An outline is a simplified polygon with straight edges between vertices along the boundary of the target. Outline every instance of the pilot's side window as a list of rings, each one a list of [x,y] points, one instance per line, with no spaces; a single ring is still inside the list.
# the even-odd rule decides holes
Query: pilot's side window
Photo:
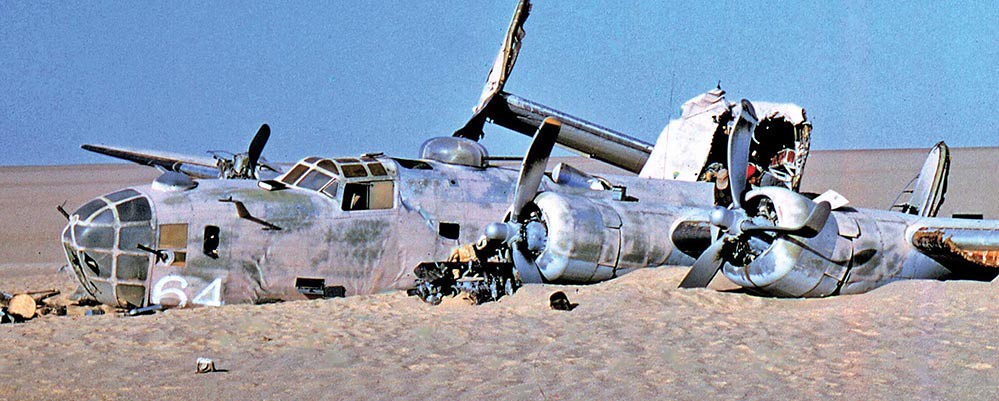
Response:
[[[335,199],[337,194],[338,186],[338,182],[334,179],[325,187],[320,191],[324,194],[330,197]]]
[[[304,188],[318,191],[321,188],[329,182],[333,178],[317,170],[312,170],[303,178],[298,182],[297,186]]]
[[[296,165],[292,170],[280,179],[283,183],[290,185],[294,185],[297,180],[308,170],[308,167],[303,165]]]
[[[379,182],[361,183],[349,183],[344,185],[342,205],[342,210],[364,210],[389,209],[394,206],[394,181],[377,181]]]

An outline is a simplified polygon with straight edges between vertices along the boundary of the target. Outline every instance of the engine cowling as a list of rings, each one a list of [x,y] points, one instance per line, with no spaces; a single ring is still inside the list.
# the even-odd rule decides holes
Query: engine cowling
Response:
[[[587,283],[610,279],[633,269],[671,264],[691,263],[693,259],[675,250],[669,235],[679,221],[695,218],[699,211],[695,209],[659,204],[602,199],[549,192],[545,192],[535,197],[534,204],[540,211],[540,222],[544,227],[544,238],[529,238],[527,247],[545,280],[551,282]]]
[[[804,238],[792,235],[778,235],[769,240],[760,239],[755,237],[748,241],[749,253],[755,253],[748,264],[726,263],[722,269],[723,274],[733,282],[745,288],[761,290],[771,295],[793,297],[809,297],[830,295],[838,289],[842,282],[848,267],[850,256],[849,240],[840,238],[836,219],[830,216],[820,232],[814,238]],[[805,222],[816,204],[802,195],[780,187],[764,187],[746,193],[746,204],[757,205],[764,200],[772,203],[777,226],[797,226]]]

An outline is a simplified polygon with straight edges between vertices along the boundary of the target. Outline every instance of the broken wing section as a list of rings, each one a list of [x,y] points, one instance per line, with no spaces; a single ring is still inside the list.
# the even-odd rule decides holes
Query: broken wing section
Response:
[[[511,94],[501,93],[490,104],[488,114],[493,123],[531,137],[545,119],[554,118],[563,123],[558,139],[559,144],[581,155],[602,161],[620,168],[636,173],[640,171],[648,159],[653,147],[649,144],[616,131]]]
[[[660,135],[648,161],[640,173],[640,177],[689,181],[721,181],[727,176],[726,149],[734,104],[727,101],[723,90],[717,88],[688,100],[681,107],[681,118],[670,121]],[[752,137],[747,175],[750,184],[761,186],[783,186],[794,191],[798,190],[810,147],[811,124],[807,119],[804,109],[794,104],[786,103],[752,102],[759,120]],[[722,182],[719,189],[724,189],[728,185]]]
[[[483,135],[483,127],[487,119],[500,126],[531,137],[546,118],[556,118],[564,125],[558,139],[559,144],[579,154],[602,161],[635,173],[640,171],[652,150],[652,145],[626,135],[503,91],[506,81],[509,77],[517,59],[525,33],[523,26],[530,13],[531,3],[527,0],[521,0],[516,9],[504,40],[491,69],[479,100],[473,110],[473,115],[465,125],[453,135],[478,141]]]
[[[914,231],[911,237],[911,243],[921,252],[937,261],[955,273],[967,278],[976,278],[989,274],[994,275],[999,272],[999,221],[990,221],[985,220],[973,222],[979,227],[923,227]]]
[[[85,150],[136,163],[142,165],[151,166],[164,171],[173,171],[183,173],[195,178],[219,178],[220,174],[216,159],[210,158],[179,154],[168,152],[145,150],[85,144],[81,146]]]
[[[483,129],[486,119],[490,117],[488,111],[494,99],[500,95],[510,74],[516,62],[525,32],[523,26],[530,13],[531,5],[530,0],[521,0],[518,4],[510,23],[506,35],[489,73],[478,102],[473,109],[473,115],[463,127],[454,132],[453,136],[467,138],[478,142],[484,135]]]
[[[950,161],[949,148],[942,140],[931,149],[918,175],[896,198],[890,210],[925,217],[935,217],[944,201],[949,173]],[[908,200],[900,203],[899,200],[905,198],[906,194],[910,195]]]

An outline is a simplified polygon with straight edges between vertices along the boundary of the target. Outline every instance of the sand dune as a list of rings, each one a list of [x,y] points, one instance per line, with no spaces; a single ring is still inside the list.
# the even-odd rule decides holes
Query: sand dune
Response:
[[[434,307],[400,293],[267,305],[242,305],[184,310],[131,318],[111,315],[68,317],[46,316],[21,325],[0,325],[0,399],[290,399],[294,398],[521,399],[733,399],[845,399],[993,399],[999,397],[999,336],[996,286],[988,283],[915,281],[896,283],[867,294],[816,300],[782,300],[708,290],[675,289],[687,268],[677,267],[637,272],[603,284],[583,287],[528,286],[500,302],[478,306],[450,305]],[[65,220],[53,208],[65,200],[70,211],[92,197],[120,187],[148,182],[157,174],[151,169],[128,165],[0,168],[0,216],[6,227],[0,231],[0,290],[11,292],[52,288],[71,290],[74,284],[58,270],[64,262],[57,240]],[[571,312],[553,311],[547,306],[549,293],[562,289],[578,307]],[[947,199],[995,199],[994,193],[966,195],[967,178],[960,178]],[[211,357],[224,372],[194,374],[197,357]],[[912,172],[918,168],[919,152],[910,151],[898,157],[915,157]],[[812,164],[808,175],[823,169]]]
[[[999,344],[996,340],[996,289],[989,283],[902,282],[863,295],[817,300],[779,300],[705,290],[675,290],[686,268],[664,268],[638,272],[604,284],[584,287],[529,286],[501,302],[479,306],[431,306],[399,293],[256,306],[244,305],[173,311],[144,317],[45,317],[26,324],[2,326],[0,336],[4,357],[0,362],[0,399],[127,399],[168,398],[231,399],[353,398],[462,399],[667,399],[803,399],[826,398],[877,399],[993,399],[999,395]],[[570,312],[549,310],[546,297],[555,289],[565,291],[578,307]],[[197,357],[213,358],[224,373],[194,374]]]

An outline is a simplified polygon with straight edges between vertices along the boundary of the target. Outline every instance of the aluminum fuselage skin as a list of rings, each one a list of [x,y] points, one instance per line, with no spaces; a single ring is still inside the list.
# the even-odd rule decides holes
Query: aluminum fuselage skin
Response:
[[[963,275],[951,264],[945,265],[913,246],[913,233],[923,228],[940,229],[974,229],[984,233],[994,233],[999,230],[999,221],[990,221],[924,217],[883,210],[843,208],[832,212],[820,233],[814,237],[779,236],[748,266],[725,265],[722,270],[725,276],[737,284],[752,291],[782,297],[820,297],[838,294],[854,294],[866,292],[894,281],[909,279],[971,278],[971,275]],[[788,225],[800,224],[815,204],[796,194],[789,195],[784,191],[770,191],[769,195],[778,200],[785,210],[778,212]],[[980,279],[982,270],[972,271]]]
[[[102,303],[132,307],[153,304],[173,306],[214,305],[304,299],[300,280],[320,280],[327,287],[342,287],[345,296],[412,288],[415,281],[414,268],[422,262],[447,260],[456,247],[479,240],[487,223],[501,221],[512,200],[519,168],[515,166],[465,167],[424,160],[401,164],[399,159],[378,156],[377,161],[387,170],[382,177],[336,178],[343,181],[335,195],[295,186],[266,190],[252,180],[198,180],[195,188],[167,190],[149,184],[130,188],[136,193],[130,202],[146,198],[149,206],[148,221],[108,223],[103,229],[117,234],[100,236],[108,244],[104,250],[89,238],[99,224],[88,215],[73,214],[63,237],[71,267],[84,288]],[[692,263],[693,259],[675,250],[667,238],[677,220],[705,219],[713,191],[711,184],[641,179],[637,177],[606,176],[619,189],[598,191],[560,185],[545,177],[541,190],[582,201],[603,210],[619,234],[603,253],[615,255],[593,262],[600,274],[551,276],[548,281],[583,283],[608,279],[640,267],[652,267],[667,263]],[[345,185],[392,182],[391,204],[381,209],[346,210]],[[120,218],[125,216],[108,194],[95,200]],[[145,272],[127,273],[124,255],[145,264]],[[122,226],[148,226],[152,235],[128,236]],[[90,265],[84,259],[98,253],[110,255]],[[585,226],[568,230],[583,236],[588,235]],[[561,254],[568,259],[575,259],[578,249]],[[139,244],[162,254],[139,251]],[[240,217],[238,202],[248,213]],[[180,236],[182,245],[168,243]],[[120,289],[130,284],[131,295]],[[599,231],[608,228],[602,225],[591,229]],[[653,248],[655,259],[646,257]],[[163,236],[172,229],[171,240]],[[144,289],[141,300],[135,292]]]

